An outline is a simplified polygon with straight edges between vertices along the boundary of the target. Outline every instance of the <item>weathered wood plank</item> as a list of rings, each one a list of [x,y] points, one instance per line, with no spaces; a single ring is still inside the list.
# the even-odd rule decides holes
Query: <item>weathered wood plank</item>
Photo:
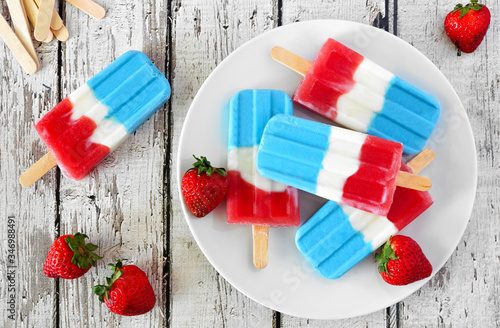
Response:
[[[497,251],[499,246],[498,233],[500,227],[498,203],[499,195],[497,186],[499,182],[498,163],[495,155],[499,152],[498,140],[500,119],[498,112],[498,99],[500,62],[497,55],[500,50],[498,42],[498,23],[493,19],[485,40],[473,54],[459,54],[446,35],[443,27],[445,15],[452,9],[457,2],[447,1],[431,1],[424,7],[417,1],[409,1],[404,4],[400,3],[398,14],[398,36],[412,44],[432,61],[447,77],[457,92],[468,114],[474,134],[478,155],[478,187],[474,209],[467,229],[455,252],[445,265],[428,284],[400,304],[401,327],[427,326],[440,327],[498,327],[500,323],[498,314],[500,290],[498,280],[499,265]],[[493,1],[485,1],[493,15],[500,9],[498,3]]]
[[[321,19],[334,19],[356,21],[372,25],[378,16],[384,17],[385,13],[385,2],[378,0],[362,2],[357,1],[339,2],[335,2],[323,0],[313,0],[306,3],[302,1],[283,1],[282,12],[282,23],[285,24],[301,21]]]
[[[84,180],[77,182],[61,177],[60,190],[60,208],[61,234],[78,231],[85,232],[93,242],[97,243],[104,258],[99,265],[77,281],[62,281],[60,285],[60,327],[68,327],[76,322],[88,327],[161,327],[166,325],[165,308],[165,292],[163,284],[164,205],[163,196],[164,190],[163,177],[165,158],[165,146],[164,119],[167,114],[165,108],[161,109],[116,150],[112,153]],[[108,1],[102,4],[107,8],[107,16],[102,20],[96,20],[70,5],[66,5],[66,20],[71,36],[62,51],[63,70],[62,79],[63,95],[66,96],[127,50],[140,50],[146,53],[161,71],[165,71],[167,28],[167,1],[142,2],[124,1]],[[113,314],[92,294],[91,286],[103,283],[110,272],[107,263],[115,262],[119,257],[127,264],[135,264],[146,272],[155,292],[157,304],[151,312],[138,317],[124,317]]]
[[[35,47],[40,63],[40,71],[33,75],[27,75],[14,58],[4,43],[0,40],[0,61],[2,69],[0,73],[0,197],[1,201],[0,212],[0,241],[0,297],[3,309],[7,310],[7,301],[14,295],[14,320],[7,318],[11,311],[2,311],[1,327],[53,327],[55,320],[56,302],[55,281],[44,276],[42,267],[49,248],[55,236],[56,204],[56,177],[55,170],[46,175],[43,180],[28,188],[21,187],[18,180],[21,173],[45,154],[45,147],[33,127],[33,123],[38,120],[58,97],[57,43],[43,44],[35,41]],[[0,11],[5,17],[9,16],[6,4],[1,2]],[[8,224],[8,216],[13,216],[14,226]],[[14,248],[10,248],[10,240],[15,241]],[[12,227],[16,231],[13,235],[8,232]]]
[[[174,67],[172,108],[173,112],[173,160],[177,158],[177,147],[183,121],[192,100],[203,82],[210,73],[226,56],[243,43],[259,34],[276,26],[277,18],[277,10],[271,1],[263,0],[255,1],[210,1],[204,2],[176,1],[172,4],[173,22],[172,62]],[[235,289],[221,277],[206,259],[197,246],[187,226],[180,207],[181,198],[177,192],[177,181],[171,179],[173,216],[170,221],[171,297],[171,315],[170,320],[172,327],[271,327],[274,312],[249,299]],[[172,170],[175,180],[176,165],[175,161]],[[216,163],[222,166],[226,163]]]
[[[384,18],[385,12],[385,5],[384,1],[371,1],[361,2],[357,1],[341,2],[334,2],[328,1],[316,0],[307,2],[299,1],[284,1],[282,11],[282,20],[283,24],[289,24],[294,22],[318,19],[338,19],[355,21],[373,25],[375,20]],[[314,320],[298,318],[282,314],[281,319],[282,327],[381,327],[387,325],[386,320],[386,311],[382,310],[371,314],[357,318],[331,321],[329,320]]]

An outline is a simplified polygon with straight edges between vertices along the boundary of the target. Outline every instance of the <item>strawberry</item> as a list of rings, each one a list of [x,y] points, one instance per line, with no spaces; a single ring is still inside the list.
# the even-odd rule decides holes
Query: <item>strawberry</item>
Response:
[[[44,274],[48,277],[53,278],[74,279],[80,277],[88,271],[91,267],[96,265],[96,260],[103,258],[93,252],[99,247],[91,243],[85,244],[85,239],[89,237],[84,234],[78,233],[72,235],[65,235],[58,238],[50,248],[49,252],[43,267]]]
[[[490,17],[491,17],[489,9],[484,4],[478,4],[478,0],[471,0],[471,2],[465,6],[459,4],[455,6],[454,10],[449,13],[448,14],[445,19],[444,26],[446,33],[451,40],[462,52],[471,53],[480,45],[486,33],[490,23]]]
[[[109,264],[113,269],[113,275],[107,279],[107,286],[103,285],[97,285],[93,287],[93,292],[98,295],[101,302],[105,302],[106,306],[114,313],[126,316],[132,316],[144,314],[152,310],[155,304],[155,295],[152,287],[145,273],[135,265],[125,265],[124,267],[119,259],[116,264]]]
[[[394,285],[406,285],[419,280],[429,277],[432,272],[432,266],[423,253],[418,243],[408,236],[397,235],[392,237],[382,246],[381,253],[376,254],[375,259],[379,262],[378,267],[380,273],[383,279],[388,283]]]
[[[193,156],[197,161],[193,164],[193,168],[189,169],[184,175],[181,184],[181,189],[187,205],[190,210],[197,217],[204,217],[219,205],[226,195],[228,188],[228,179],[226,170],[223,168],[213,168],[208,160],[203,156],[200,158]]]

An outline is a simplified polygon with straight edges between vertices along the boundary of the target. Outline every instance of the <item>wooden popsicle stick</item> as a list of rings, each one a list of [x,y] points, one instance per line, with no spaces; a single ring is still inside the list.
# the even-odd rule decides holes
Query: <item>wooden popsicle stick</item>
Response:
[[[252,226],[253,242],[253,261],[256,268],[261,269],[266,268],[268,261],[268,238],[269,230],[268,226],[254,225]]]
[[[52,32],[59,41],[67,41],[69,37],[69,33],[65,26],[64,25],[61,29],[57,30],[51,30]]]
[[[64,26],[61,18],[57,12],[55,8],[54,7],[50,25],[51,29],[55,30],[59,30]]]
[[[63,27],[63,23],[62,19],[59,15],[55,8],[53,10],[52,18],[50,24],[51,29],[54,30],[58,30],[62,28]],[[34,1],[36,4],[37,8],[39,8],[39,4],[40,0],[34,0]]]
[[[396,182],[396,186],[417,190],[422,191],[426,191],[430,189],[432,185],[432,183],[430,179],[426,177],[417,175],[402,171],[399,171]]]
[[[36,64],[38,71],[39,64],[38,60],[32,40],[31,35],[31,31],[22,0],[7,0],[8,6],[15,32],[21,42],[30,55],[33,59]]]
[[[54,34],[53,34],[52,30],[50,30],[48,35],[47,39],[42,42],[47,43],[48,43],[52,42],[54,38]]]
[[[34,28],[36,25],[36,18],[38,14],[38,8],[34,0],[23,0],[25,10],[28,18],[31,23],[31,24]]]
[[[91,16],[98,19],[101,19],[105,17],[106,13],[105,9],[103,7],[91,0],[65,0],[69,3],[85,12]]]
[[[11,28],[5,19],[1,14],[0,16],[0,36],[5,42],[15,57],[27,73],[32,74],[36,72],[38,68],[38,64],[34,61],[30,54],[21,42],[20,40]]]
[[[433,161],[435,157],[435,153],[430,149],[426,149],[422,151],[421,152],[406,164],[410,167],[414,174],[417,174],[429,164]]]
[[[38,180],[51,169],[57,165],[56,161],[50,152],[49,152],[40,159],[21,175],[19,180],[21,185],[24,187],[29,187]]]
[[[277,46],[271,50],[271,57],[275,60],[304,76],[305,76],[307,72],[311,67],[312,63],[296,55],[281,47]]]
[[[35,24],[34,34],[35,38],[39,41],[44,41],[47,37],[50,30],[50,22],[51,22],[54,9],[55,0],[41,0],[37,3],[39,4],[39,9],[37,17],[36,26]]]
[[[23,0],[28,18],[32,25],[33,26],[37,25],[36,24],[38,12],[38,7],[35,1],[33,0]],[[58,32],[59,36],[58,40],[62,41],[66,41],[69,37],[69,34],[67,30],[63,24],[62,26],[59,30],[55,30]],[[43,41],[44,43],[48,43],[52,41],[54,37],[54,30],[50,29],[47,39]],[[54,12],[54,15],[56,15],[60,18],[58,14]]]

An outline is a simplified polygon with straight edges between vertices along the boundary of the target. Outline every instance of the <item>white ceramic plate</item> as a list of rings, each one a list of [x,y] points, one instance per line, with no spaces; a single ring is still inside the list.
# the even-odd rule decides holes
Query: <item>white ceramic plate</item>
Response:
[[[292,95],[302,77],[270,58],[270,50],[278,45],[312,61],[326,39],[333,37],[437,98],[441,106],[441,117],[427,145],[436,152],[436,160],[421,173],[431,178],[433,182],[431,192],[436,204],[401,232],[417,240],[434,268],[433,274],[437,272],[452,254],[460,240],[468,222],[474,201],[477,175],[476,153],[471,129],[464,109],[456,93],[444,76],[424,55],[407,43],[387,32],[362,24],[344,21],[323,20],[295,23],[274,29],[246,43],[231,54],[209,76],[194,99],[185,120],[178,150],[178,182],[193,162],[192,154],[205,156],[216,166],[227,166],[227,104],[232,95],[242,89],[260,88],[280,89]],[[264,270],[257,270],[252,263],[252,239],[250,226],[228,225],[226,219],[225,204],[221,204],[214,212],[201,220],[192,216],[183,203],[183,210],[190,229],[201,250],[216,269],[229,283],[254,300],[275,310],[291,315],[308,318],[335,319],[359,316],[385,308],[405,298],[426,283],[428,279],[403,287],[397,287],[386,284],[379,275],[372,255],[339,279],[329,281],[316,273],[295,247],[294,240],[295,228],[271,228],[269,239],[269,264]],[[305,222],[326,201],[313,195],[300,192],[301,221]],[[321,118],[296,105],[294,115],[327,122]]]

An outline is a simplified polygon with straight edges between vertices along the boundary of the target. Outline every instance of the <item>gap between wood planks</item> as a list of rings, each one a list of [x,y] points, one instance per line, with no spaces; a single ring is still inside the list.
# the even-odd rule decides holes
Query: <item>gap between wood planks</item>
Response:
[[[170,274],[171,270],[170,243],[170,222],[173,218],[171,214],[172,212],[171,200],[173,191],[171,189],[172,170],[171,161],[176,159],[170,158],[173,153],[173,119],[171,99],[170,98],[166,104],[167,109],[164,113],[164,121],[166,132],[164,135],[165,156],[164,165],[164,204],[163,209],[164,213],[163,224],[163,233],[164,239],[163,256],[164,260],[163,269],[163,281],[165,300],[164,308],[165,318],[165,328],[169,325],[171,316],[170,309],[171,291]],[[172,81],[173,71],[172,66],[170,63],[172,56],[172,27],[173,23],[172,8],[172,0],[167,1],[168,6],[167,11],[167,24],[166,47],[167,47],[165,59],[165,73],[167,80]],[[172,93],[176,87],[171,83]]]
[[[55,233],[56,235],[54,240],[60,237],[60,194],[61,176],[61,172],[60,168],[56,165],[56,191],[55,189],[56,204]],[[58,74],[57,94],[56,99],[58,103],[63,100],[62,89],[62,45],[61,41],[57,40],[57,76]],[[55,279],[56,281],[55,285],[54,310],[54,317],[55,328],[59,328],[61,326],[60,319],[60,284],[59,279]],[[62,19],[65,20],[65,1],[60,1],[58,10]]]

